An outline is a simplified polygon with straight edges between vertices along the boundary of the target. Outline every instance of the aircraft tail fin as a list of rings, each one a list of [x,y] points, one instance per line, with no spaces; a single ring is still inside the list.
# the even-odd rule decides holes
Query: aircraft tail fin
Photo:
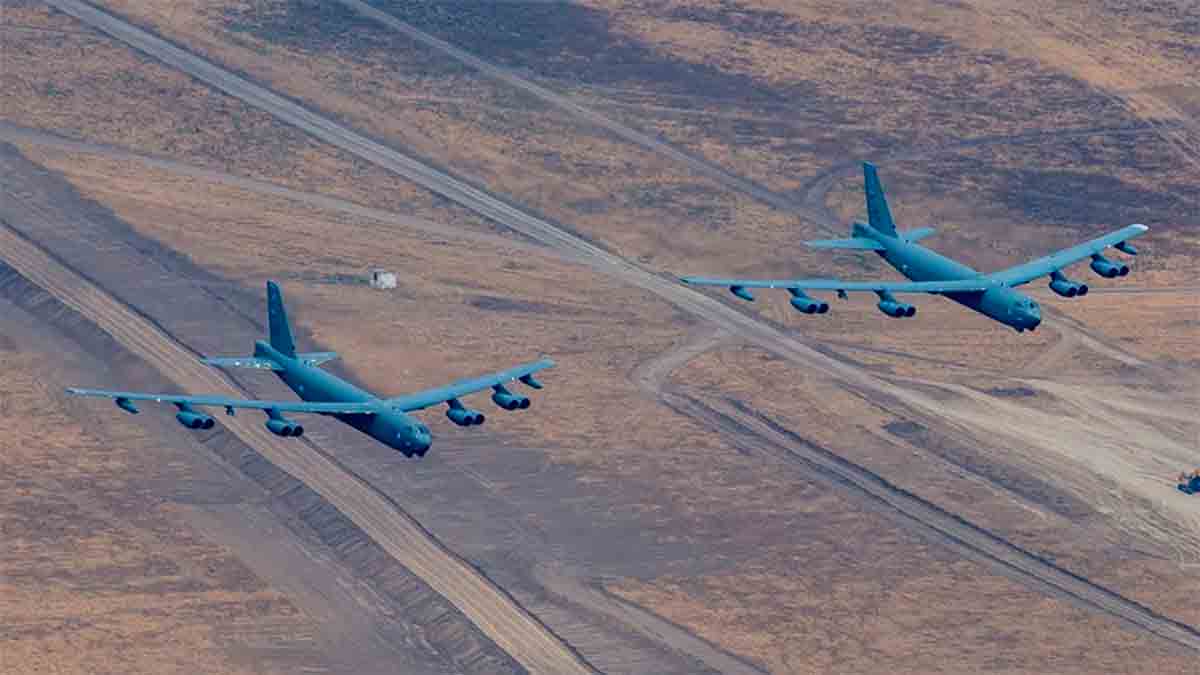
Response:
[[[888,236],[896,236],[896,228],[885,195],[884,190],[874,165],[868,162],[863,162],[864,182],[869,224],[875,231]]]
[[[275,350],[288,357],[295,357],[296,353],[294,341],[284,305],[281,292],[277,284],[273,281],[267,281],[268,318],[269,328],[269,343]]]

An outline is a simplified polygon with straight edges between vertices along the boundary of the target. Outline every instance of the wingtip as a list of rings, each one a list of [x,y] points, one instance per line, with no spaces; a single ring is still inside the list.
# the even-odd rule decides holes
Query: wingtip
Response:
[[[1149,230],[1148,226],[1140,223],[1136,223],[1129,226],[1139,231],[1144,232]]]

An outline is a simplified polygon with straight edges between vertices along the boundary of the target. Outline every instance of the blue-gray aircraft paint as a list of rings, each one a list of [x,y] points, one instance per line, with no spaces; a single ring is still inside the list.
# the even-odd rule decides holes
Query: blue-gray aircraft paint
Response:
[[[268,343],[260,340],[255,342],[255,356],[271,359],[283,367],[274,373],[304,401],[319,402],[366,402],[375,399],[373,395],[317,367],[307,365],[292,356],[288,356]],[[407,455],[423,455],[430,448],[432,441],[431,432],[426,426],[405,413],[394,410],[383,410],[368,414],[335,414],[331,416]],[[283,329],[287,337],[280,342],[285,345],[293,345],[284,317]],[[278,338],[272,322],[272,338]],[[272,301],[279,296],[277,290],[272,296]]]
[[[850,238],[812,241],[807,244],[816,248],[874,251],[906,277],[907,281],[855,281],[823,278],[787,279],[759,279],[683,277],[685,283],[710,286],[726,286],[736,297],[753,302],[752,288],[787,289],[792,295],[791,304],[797,311],[807,314],[825,314],[830,305],[807,295],[804,291],[837,291],[842,298],[849,292],[875,292],[879,298],[878,310],[895,318],[915,316],[916,308],[897,299],[893,293],[926,293],[942,295],[1021,332],[1035,329],[1041,322],[1041,309],[1034,300],[1012,288],[1040,278],[1049,278],[1049,287],[1060,296],[1073,297],[1087,295],[1087,284],[1073,281],[1062,275],[1063,268],[1090,257],[1092,270],[1101,277],[1112,278],[1129,274],[1130,266],[1107,259],[1102,253],[1110,246],[1128,255],[1138,254],[1128,240],[1144,234],[1149,229],[1143,224],[1134,224],[1050,255],[994,273],[984,274],[915,243],[933,233],[930,227],[897,232],[881,181],[873,164],[864,163],[864,186],[869,223],[853,222]]]
[[[936,281],[973,279],[980,277],[980,272],[917,244],[906,242],[894,234],[890,236],[880,233],[870,226],[862,223],[854,223],[853,236],[871,239],[882,245],[885,249],[876,253],[906,277],[914,281]],[[941,295],[1018,330],[1034,330],[1041,322],[1041,313],[1039,304],[1031,298],[1010,288],[998,284],[984,291],[946,292]]]
[[[517,381],[533,389],[542,389],[543,385],[533,377],[535,373],[554,366],[553,361],[545,358],[492,373],[396,397],[382,399],[316,367],[338,355],[331,352],[297,353],[280,290],[274,282],[267,281],[269,341],[256,341],[253,357],[206,357],[201,361],[212,366],[272,370],[302,401],[245,399],[220,396],[67,388],[68,394],[112,399],[120,409],[132,414],[139,413],[134,401],[149,401],[174,404],[178,409],[177,418],[181,425],[194,429],[210,429],[214,424],[213,416],[196,411],[195,407],[224,407],[230,416],[238,408],[258,410],[267,414],[266,428],[279,436],[296,437],[304,434],[302,425],[285,417],[285,413],[322,414],[332,416],[408,456],[423,456],[432,443],[430,429],[406,413],[442,404],[447,404],[446,416],[458,426],[475,426],[485,422],[485,415],[462,405],[461,397],[492,388],[492,402],[509,411],[529,408],[530,399],[507,390],[507,382]]]

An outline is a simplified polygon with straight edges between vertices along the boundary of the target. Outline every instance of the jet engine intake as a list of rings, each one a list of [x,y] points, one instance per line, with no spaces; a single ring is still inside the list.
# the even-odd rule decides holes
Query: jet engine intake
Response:
[[[789,289],[793,297],[791,298],[790,303],[797,311],[807,314],[823,314],[829,311],[829,307],[828,303],[820,301],[809,296],[799,289]]]
[[[503,409],[511,411],[519,409],[527,409],[530,405],[530,400],[526,397],[514,395],[502,385],[496,385],[492,397],[493,402]]]
[[[1126,265],[1114,262],[1097,253],[1092,255],[1091,269],[1099,275],[1106,278],[1113,278],[1127,275],[1131,269]]]
[[[1051,274],[1051,280],[1049,287],[1058,295],[1069,298],[1087,295],[1089,290],[1087,285],[1083,283],[1074,281],[1065,277],[1060,271],[1056,271]]]
[[[299,437],[303,435],[304,431],[303,426],[290,420],[281,417],[269,418],[265,424],[266,428],[277,436],[286,437]]]
[[[916,311],[916,307],[912,305],[892,300],[882,300],[877,305],[879,310],[886,315],[896,318],[914,317]]]
[[[211,416],[189,410],[182,410],[176,414],[177,421],[183,426],[189,428],[198,430],[203,429],[210,429],[215,425],[215,421]]]
[[[486,419],[483,413],[472,409],[466,408],[455,398],[448,402],[449,406],[446,412],[446,416],[457,425],[467,427],[465,426],[479,425],[483,424]]]

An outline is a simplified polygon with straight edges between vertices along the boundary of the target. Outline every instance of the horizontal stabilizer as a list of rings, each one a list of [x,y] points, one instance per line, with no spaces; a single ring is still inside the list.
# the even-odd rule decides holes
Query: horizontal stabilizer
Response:
[[[306,365],[313,366],[317,366],[321,364],[338,358],[340,356],[335,352],[309,352],[307,353],[298,353],[296,356],[297,359]]]
[[[283,370],[282,366],[271,359],[260,357],[247,356],[245,357],[224,357],[202,358],[201,362],[212,366],[224,368],[245,368],[271,370]]]
[[[842,249],[865,250],[872,250],[881,251],[886,249],[883,245],[871,239],[860,237],[842,239],[817,240],[805,242],[808,246],[820,249]]]
[[[902,232],[900,236],[906,242],[910,243],[918,241],[932,235],[937,231],[934,228],[926,227],[916,228]]]

